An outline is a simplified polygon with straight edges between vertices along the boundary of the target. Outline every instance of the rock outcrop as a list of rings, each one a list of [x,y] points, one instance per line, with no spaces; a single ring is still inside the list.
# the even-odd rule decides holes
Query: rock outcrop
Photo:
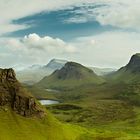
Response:
[[[41,116],[45,113],[44,112],[38,104],[33,96],[24,89],[21,84],[17,81],[16,76],[16,75],[13,69],[0,69],[0,106],[4,106],[7,105],[11,107],[14,111],[23,116],[32,116],[34,115]]]
[[[134,72],[140,72],[140,54],[139,53],[134,55],[133,55],[130,60],[128,64],[126,65],[126,69],[131,71],[132,72],[136,73]]]
[[[128,87],[128,84],[133,85],[133,84],[137,85],[138,84],[139,86],[140,80],[140,53],[136,53],[138,54],[134,54],[131,58],[128,64],[125,66],[121,68],[117,71],[109,75],[108,74],[108,78],[111,78],[109,79],[116,83],[121,83],[119,82],[127,84]]]

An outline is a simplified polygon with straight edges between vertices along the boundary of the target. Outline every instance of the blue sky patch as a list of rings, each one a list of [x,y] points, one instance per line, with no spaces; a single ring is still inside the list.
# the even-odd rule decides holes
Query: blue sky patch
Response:
[[[44,36],[46,35],[54,37],[58,37],[65,40],[71,40],[77,37],[93,35],[101,33],[105,31],[116,29],[111,26],[103,26],[98,22],[94,19],[84,22],[73,22],[67,23],[66,21],[76,16],[77,18],[77,20],[82,17],[82,13],[78,12],[80,13],[76,12],[79,10],[80,12],[81,8],[77,7],[76,7],[72,9],[71,9],[55,11],[48,12],[44,12],[30,16],[22,18],[17,20],[13,20],[13,23],[16,24],[24,24],[30,26],[30,28],[25,29],[10,33],[9,36],[19,37],[19,36],[21,37],[34,32],[40,35],[40,36]],[[90,8],[97,8],[92,6],[91,6]]]

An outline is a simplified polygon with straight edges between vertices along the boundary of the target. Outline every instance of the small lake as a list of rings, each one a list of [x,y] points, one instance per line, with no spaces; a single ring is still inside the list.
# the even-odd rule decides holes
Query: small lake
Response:
[[[60,101],[50,100],[40,100],[38,101],[42,104],[40,105],[47,105],[58,104],[59,102]]]

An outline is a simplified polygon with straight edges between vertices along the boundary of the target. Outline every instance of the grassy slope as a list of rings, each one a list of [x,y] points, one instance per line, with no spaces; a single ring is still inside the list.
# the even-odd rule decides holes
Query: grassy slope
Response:
[[[32,118],[28,118],[22,117],[16,114],[7,107],[1,107],[0,110],[0,139],[3,140],[26,140],[24,139],[31,140],[81,140],[77,138],[80,138],[82,134],[83,135],[87,135],[87,138],[89,134],[87,130],[78,126],[70,125],[63,124],[58,121],[48,112],[47,113],[47,117],[43,119]]]
[[[76,89],[68,92],[64,92],[53,94],[55,93],[51,94],[50,95],[56,99],[60,100],[66,104],[70,105],[74,105],[79,106],[83,109],[67,109],[70,107],[65,107],[67,108],[66,110],[54,108],[49,107],[48,109],[61,121],[63,122],[67,122],[71,124],[75,124],[90,129],[90,132],[95,134],[93,135],[97,137],[97,139],[110,140],[115,140],[113,139],[122,140],[139,140],[140,138],[139,132],[140,130],[140,108],[134,106],[128,102],[123,101],[113,98],[117,95],[115,94],[120,94],[122,90],[121,89],[125,88],[126,91],[126,87],[121,84],[116,85],[118,84],[111,85],[105,84],[106,85],[98,86],[89,86],[81,89],[81,88]],[[48,95],[47,92],[43,94],[48,96],[49,99],[49,94]],[[87,140],[87,138],[86,138],[82,140]]]
[[[124,70],[114,76],[113,79],[109,79],[108,83],[100,86],[94,86],[96,85],[88,86],[83,88],[79,87],[78,89],[72,90],[68,92],[64,92],[57,94],[52,94],[52,98],[54,95],[54,98],[61,100],[65,103],[71,105],[75,104],[81,107],[82,109],[63,110],[59,109],[49,108],[56,117],[63,122],[67,122],[76,124],[84,126],[89,128],[90,125],[90,131],[95,133],[94,134],[99,138],[97,139],[110,140],[116,139],[119,140],[139,140],[140,138],[140,107],[136,106],[136,105],[135,101],[140,99],[139,90],[140,89],[139,85],[135,84],[135,81],[139,81],[139,74],[137,75],[132,75],[128,70],[127,72]],[[128,97],[124,99],[128,99],[126,100],[120,100],[124,98],[116,98],[116,95],[126,96],[126,92]],[[133,102],[127,102],[133,99],[134,104],[131,103]],[[87,138],[86,138],[82,140],[87,140]],[[134,98],[131,97],[134,96]]]
[[[116,83],[123,82],[127,84],[133,83],[136,82],[140,82],[140,74],[138,73],[134,73],[128,70],[126,72],[126,70],[124,67],[123,69],[113,74],[109,75],[109,77],[106,77],[110,80],[112,80],[112,82]]]
[[[118,135],[119,132],[112,132],[104,129],[100,130],[98,128],[94,129],[89,129],[85,128],[75,125],[61,123],[54,118],[48,111],[48,113],[47,117],[43,119],[31,118],[25,118],[18,115],[14,113],[14,112],[7,108],[0,108],[0,139],[3,140],[26,140],[24,139],[31,140],[98,140],[105,139],[110,140],[114,140],[119,137],[120,137],[120,134]]]
[[[136,54],[132,56],[128,64],[125,66],[121,68],[116,72],[109,75],[108,75],[110,79],[114,82],[123,82],[127,84],[136,82],[140,82],[139,78],[140,80],[140,54]]]
[[[85,79],[86,82],[85,82],[82,80],[77,80],[73,79],[67,80],[56,80],[56,79],[51,77],[50,79],[50,77],[44,82],[42,82],[37,85],[37,87],[41,87],[53,89],[64,90],[70,90],[75,88],[78,87],[85,85],[95,84],[95,82],[96,80],[96,83],[100,83],[102,81],[98,81],[93,78]]]
[[[94,136],[95,136],[98,138],[102,138],[103,140],[107,139],[108,140],[110,139],[115,140],[113,139],[120,140],[139,140],[140,138],[140,133],[139,135],[140,127],[140,108],[138,107],[134,107],[133,110],[135,115],[133,116],[130,108],[130,110],[129,111],[129,106],[125,108],[122,107],[124,106],[116,105],[115,106],[115,102],[111,102],[113,103],[108,106],[109,108],[99,106],[100,109],[93,109],[93,111],[90,107],[89,111],[85,109],[79,110],[81,109],[68,109],[66,110],[58,108],[52,109],[52,112],[59,120],[68,122],[72,124],[74,123],[75,124],[81,125],[87,128],[92,132],[94,132]],[[102,113],[102,117],[100,116]],[[109,121],[107,120],[110,119]]]
[[[91,70],[79,64],[72,62],[70,63],[70,62],[66,65],[60,70],[54,72],[54,73],[47,77],[44,77],[39,83],[35,84],[35,86],[45,88],[57,89],[62,90],[66,90],[73,89],[77,87],[93,84],[97,84],[95,85],[103,83],[105,80],[98,76]],[[69,67],[70,64],[70,68]]]

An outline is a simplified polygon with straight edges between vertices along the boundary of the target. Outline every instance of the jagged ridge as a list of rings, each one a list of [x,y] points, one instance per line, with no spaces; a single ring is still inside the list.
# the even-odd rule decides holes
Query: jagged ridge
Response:
[[[13,69],[0,69],[0,104],[1,106],[10,105],[11,108],[19,114],[23,116],[27,116],[38,115],[42,116],[44,114],[43,111],[36,102],[34,97],[24,89],[18,81],[17,82],[16,75]]]
[[[131,71],[134,72],[140,72],[140,54],[139,53],[134,55],[133,55],[130,60],[128,64],[126,65],[126,69]]]
[[[136,54],[134,54],[131,58],[128,64],[125,66],[121,68],[116,72],[108,76],[113,80],[115,80],[112,82],[117,82],[117,83],[121,81],[121,82],[130,83],[139,83],[140,81],[140,54],[138,53]]]

